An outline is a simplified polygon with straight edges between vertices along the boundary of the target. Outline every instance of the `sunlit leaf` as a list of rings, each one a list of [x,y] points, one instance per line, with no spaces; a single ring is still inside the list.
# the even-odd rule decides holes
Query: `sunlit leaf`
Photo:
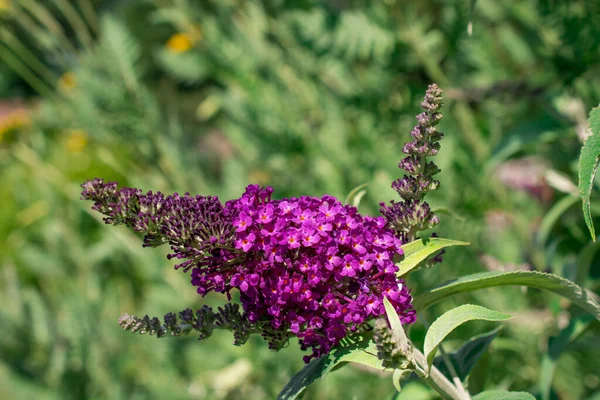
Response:
[[[401,247],[404,251],[404,258],[397,264],[400,268],[397,274],[398,276],[402,276],[416,268],[422,262],[432,255],[445,247],[456,246],[464,246],[469,245],[469,243],[460,241],[440,238],[428,238],[424,239],[420,239],[409,243]]]
[[[398,392],[401,392],[402,388],[400,382],[402,378],[405,374],[410,374],[411,370],[405,370],[395,369],[393,373],[392,380],[394,386]]]
[[[387,297],[384,297],[384,305],[390,326],[393,332],[404,342],[408,342],[408,339],[406,335],[402,326],[401,321],[393,306],[390,302]],[[402,343],[403,346],[406,343]]]
[[[445,313],[433,322],[426,334],[424,345],[424,353],[427,360],[428,368],[431,368],[437,348],[446,336],[459,326],[466,322],[475,320],[494,321],[502,321],[512,318],[509,315],[488,309],[479,305],[466,304],[453,309]]]
[[[572,282],[555,275],[534,271],[513,271],[511,272],[486,272],[466,276],[453,280],[427,292],[421,294],[415,298],[414,305],[417,310],[421,311],[442,300],[454,294],[473,291],[486,288],[511,285],[524,286],[550,291],[569,299],[589,312],[596,318],[600,320],[600,303],[597,295],[579,286]]]
[[[509,392],[497,390],[483,392],[473,397],[472,396],[472,400],[535,400],[535,397],[529,393],[525,392]]]
[[[366,193],[366,189],[367,185],[366,183],[358,186],[352,190],[351,190],[347,196],[344,201],[344,204],[348,204],[358,208],[359,205],[362,198]]]
[[[588,121],[591,134],[585,142],[582,148],[579,163],[579,187],[583,210],[584,218],[590,232],[592,238],[595,242],[596,236],[591,214],[591,206],[590,197],[593,186],[593,182],[600,162],[600,106],[591,111],[589,120]]]

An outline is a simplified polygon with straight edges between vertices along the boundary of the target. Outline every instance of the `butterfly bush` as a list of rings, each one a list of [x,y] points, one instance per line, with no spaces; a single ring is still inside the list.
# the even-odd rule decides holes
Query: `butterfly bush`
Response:
[[[167,243],[171,250],[167,257],[178,261],[174,268],[190,272],[191,282],[201,296],[214,292],[226,294],[229,303],[215,311],[207,305],[194,312],[190,309],[165,315],[164,319],[123,315],[118,323],[127,330],[161,336],[186,334],[196,330],[201,340],[209,337],[216,328],[234,332],[234,343],[241,346],[253,332],[261,334],[273,350],[280,350],[294,335],[303,350],[311,349],[304,362],[327,353],[348,335],[371,329],[370,321],[385,316],[384,297],[389,299],[404,325],[415,321],[411,295],[403,280],[397,276],[398,268],[395,263],[403,256],[402,245],[414,239],[417,231],[433,227],[439,221],[422,199],[425,193],[438,187],[440,183],[430,178],[438,171],[434,164],[426,162],[426,157],[436,155],[442,135],[434,129],[440,118],[441,92],[435,85],[430,85],[422,106],[427,111],[417,117],[419,123],[412,133],[414,140],[402,149],[408,155],[399,165],[409,173],[392,184],[403,200],[380,208],[383,216],[373,217],[360,215],[355,207],[343,204],[333,196],[272,199],[273,188],[249,185],[241,196],[224,204],[216,197],[143,192],[134,188],[118,188],[117,183],[97,178],[83,184],[82,199],[94,201],[93,209],[105,215],[104,222],[115,225],[123,224],[144,234],[143,247],[156,247]],[[232,292],[239,293],[239,304],[233,301]]]

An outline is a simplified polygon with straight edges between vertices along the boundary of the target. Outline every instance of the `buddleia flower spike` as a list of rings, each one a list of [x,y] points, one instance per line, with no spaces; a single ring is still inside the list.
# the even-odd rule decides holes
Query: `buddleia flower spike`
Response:
[[[442,106],[442,90],[435,84],[431,84],[428,88],[421,106],[425,111],[416,116],[417,124],[411,132],[412,141],[404,144],[402,151],[407,156],[397,165],[407,173],[392,183],[392,187],[400,197],[400,201],[391,201],[388,205],[380,202],[380,211],[387,221],[389,227],[394,230],[404,244],[415,240],[418,232],[434,228],[439,222],[439,218],[432,210],[424,198],[427,193],[438,189],[441,183],[433,178],[440,170],[433,161],[427,160],[437,155],[440,148],[439,141],[445,136],[435,128],[442,119],[442,115],[439,111]],[[441,261],[441,252],[429,261],[433,263]]]

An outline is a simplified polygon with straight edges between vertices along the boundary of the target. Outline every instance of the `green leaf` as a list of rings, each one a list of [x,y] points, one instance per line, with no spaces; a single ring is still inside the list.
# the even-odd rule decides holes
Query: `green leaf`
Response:
[[[392,380],[394,386],[398,392],[401,392],[402,388],[400,382],[404,374],[410,374],[411,372],[412,371],[408,370],[395,369],[393,373]]]
[[[400,268],[397,274],[399,277],[402,276],[416,268],[420,263],[436,252],[446,247],[455,246],[465,246],[471,243],[441,238],[427,238],[414,241],[402,246],[404,253],[404,258],[397,264]]]
[[[178,80],[185,83],[200,83],[207,79],[211,72],[211,67],[206,59],[202,57],[193,51],[179,54],[174,54],[166,50],[161,50],[156,53],[156,58],[158,62],[167,72]]]
[[[553,206],[545,215],[539,227],[537,235],[537,242],[543,246],[546,242],[550,234],[551,230],[563,214],[574,205],[578,202],[578,197],[569,195],[564,197],[553,205]]]
[[[454,368],[458,376],[462,381],[466,380],[469,374],[477,362],[483,355],[493,340],[499,333],[502,329],[502,325],[492,331],[473,337],[456,351],[448,354],[448,357]],[[442,357],[436,357],[433,363],[444,375],[450,379],[453,379]]]
[[[558,335],[549,339],[548,352],[543,355],[540,371],[540,381],[539,379],[540,392],[543,400],[550,399],[552,383],[558,360],[562,351],[582,333],[588,328],[593,320],[589,315],[582,315],[571,320],[567,327],[560,331]]]
[[[464,217],[447,207],[438,207],[433,210],[434,213],[438,215],[446,215],[459,221],[462,222],[466,221],[466,218]]]
[[[535,397],[529,393],[525,392],[509,392],[498,390],[492,390],[480,393],[472,398],[472,400],[535,400]]]
[[[525,286],[550,291],[560,295],[572,301],[589,312],[596,318],[600,320],[600,303],[598,297],[593,293],[579,286],[572,282],[555,275],[534,271],[514,271],[510,272],[486,272],[466,276],[453,280],[420,295],[414,300],[414,308],[421,312],[434,304],[454,294],[499,286],[514,285]]]
[[[597,253],[600,248],[600,241],[598,242],[591,242],[586,245],[583,249],[579,251],[576,267],[576,277],[575,282],[580,285],[584,285],[584,284],[590,273],[591,268]]]
[[[350,192],[347,196],[344,202],[344,204],[348,204],[353,206],[354,207],[358,208],[359,205],[362,198],[366,193],[366,190],[367,184],[365,183],[358,186],[351,191]]]
[[[427,360],[428,369],[430,369],[436,352],[439,345],[446,336],[459,326],[466,322],[474,320],[497,321],[503,321],[511,318],[511,316],[476,305],[466,304],[453,309],[445,313],[433,322],[426,334],[424,345],[424,354]]]
[[[377,351],[375,344],[371,339],[371,335],[366,334],[345,340],[343,344],[333,349],[330,353],[310,362],[289,381],[278,396],[277,399],[282,400],[290,400],[295,399],[311,384],[316,380],[321,379],[342,363],[352,362],[361,364],[375,369],[384,370],[381,364],[381,360],[376,357]]]
[[[138,89],[139,85],[136,70],[136,64],[138,63],[141,53],[140,47],[133,35],[128,30],[122,22],[112,17],[105,17],[102,21],[102,33],[103,31],[102,45],[115,62],[118,69],[125,83],[129,90],[134,91]]]
[[[592,238],[595,242],[596,237],[591,214],[591,206],[590,197],[593,186],[593,182],[600,162],[600,107],[596,107],[591,112],[588,122],[591,134],[583,145],[581,152],[579,163],[579,187],[584,217]]]
[[[400,319],[393,306],[390,302],[387,297],[384,297],[384,305],[389,323],[391,328],[393,332],[397,334],[404,339],[408,340],[402,327]]]

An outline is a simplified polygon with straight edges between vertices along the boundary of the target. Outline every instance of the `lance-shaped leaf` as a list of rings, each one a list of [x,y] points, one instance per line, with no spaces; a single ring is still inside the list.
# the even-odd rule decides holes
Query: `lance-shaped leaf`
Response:
[[[402,246],[404,253],[403,259],[397,264],[399,268],[397,275],[402,276],[416,268],[419,264],[438,251],[446,247],[455,246],[464,246],[469,245],[469,243],[460,241],[440,238],[427,238],[414,241]]]
[[[350,191],[346,198],[345,197],[344,203],[358,208],[359,205],[362,198],[366,193],[367,191],[366,192],[367,183],[360,185]]]
[[[492,390],[480,393],[472,398],[472,400],[535,400],[535,397],[529,393],[525,392],[509,392],[498,390]]]
[[[472,338],[457,350],[447,355],[461,381],[465,381],[472,369],[488,348],[494,338],[498,335],[502,328],[501,326],[491,331]],[[440,356],[434,359],[433,365],[437,367],[447,378],[452,379],[452,377],[442,357]]]
[[[540,245],[545,245],[547,240],[550,235],[552,229],[555,225],[566,212],[580,200],[577,197],[572,195],[567,195],[553,205],[553,206],[546,214],[540,223],[537,235],[537,240]]]
[[[591,111],[588,123],[591,134],[585,142],[582,148],[579,163],[579,187],[583,210],[584,218],[590,232],[592,238],[595,242],[596,238],[595,231],[591,215],[591,206],[590,197],[593,186],[594,179],[600,162],[600,107],[596,107]]]
[[[401,392],[402,388],[400,382],[404,375],[412,373],[410,372],[412,371],[408,370],[395,369],[393,373],[392,380],[394,386],[398,392]]]
[[[573,318],[570,322],[567,327],[561,330],[558,335],[549,339],[548,350],[543,356],[540,371],[540,375],[539,384],[541,396],[543,400],[549,400],[551,397],[551,391],[553,379],[556,368],[560,355],[565,348],[588,328],[593,321],[591,316],[586,314]]]
[[[392,330],[403,343],[401,343],[402,347],[405,347],[406,343],[409,341],[406,335],[402,326],[401,321],[398,315],[393,306],[386,296],[384,298],[384,305],[389,323]]]
[[[499,286],[513,285],[524,286],[545,290],[558,294],[574,302],[592,314],[596,318],[600,320],[600,303],[598,297],[593,293],[581,287],[570,281],[551,274],[534,271],[513,271],[511,272],[486,272],[466,276],[453,280],[422,294],[415,298],[414,306],[418,311],[422,311],[434,304],[454,294]]]
[[[466,304],[453,309],[445,313],[433,322],[426,334],[424,345],[424,353],[427,359],[428,369],[430,369],[436,352],[439,345],[446,336],[459,326],[466,322],[474,320],[497,321],[503,321],[511,318],[511,316],[506,314],[491,310],[478,305]]]
[[[384,297],[384,305],[389,323],[393,333],[398,341],[401,348],[410,349],[412,353],[412,347],[406,334],[402,326],[401,321],[397,313],[390,302],[387,297]],[[394,386],[400,393],[401,389],[400,381],[405,373],[410,373],[410,370],[395,369],[393,373],[392,381]]]
[[[345,340],[343,344],[333,349],[330,353],[310,362],[289,381],[278,396],[277,400],[290,400],[295,399],[311,384],[315,381],[321,379],[333,370],[337,366],[350,362],[358,363],[376,369],[383,370],[381,362],[377,357],[377,350],[375,344],[371,339],[371,335],[366,334]]]

